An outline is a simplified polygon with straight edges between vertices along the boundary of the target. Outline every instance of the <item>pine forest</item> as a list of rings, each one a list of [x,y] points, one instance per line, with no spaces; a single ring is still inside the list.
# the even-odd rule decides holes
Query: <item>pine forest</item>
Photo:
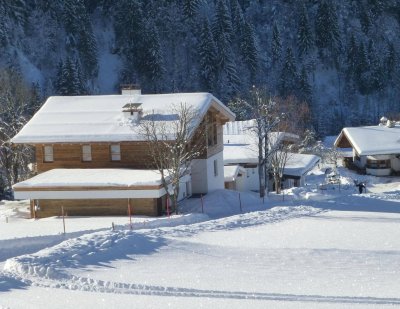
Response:
[[[29,111],[37,107],[37,96],[44,98],[50,95],[118,94],[120,84],[139,83],[144,93],[188,92],[209,91],[226,104],[238,98],[245,98],[253,87],[264,87],[270,96],[284,100],[288,98],[299,104],[306,104],[310,111],[310,124],[320,136],[337,134],[342,127],[375,124],[381,116],[394,117],[400,112],[400,67],[399,63],[400,31],[400,1],[393,0],[156,0],[15,0],[0,2],[0,62],[2,79],[14,78],[25,81],[35,98],[30,100],[35,106],[25,108]],[[237,110],[238,119],[247,117]],[[4,106],[6,100],[1,97],[0,104]]]

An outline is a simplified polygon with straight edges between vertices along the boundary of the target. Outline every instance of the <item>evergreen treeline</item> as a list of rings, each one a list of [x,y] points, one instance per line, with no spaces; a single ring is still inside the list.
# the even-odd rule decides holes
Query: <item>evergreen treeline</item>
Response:
[[[100,87],[108,79],[101,70],[108,66],[118,73],[118,80],[112,83],[116,92],[119,83],[141,83],[143,92],[210,91],[226,103],[236,97],[245,95],[253,85],[267,87],[271,95],[282,97],[295,96],[301,102],[306,102],[311,110],[315,129],[322,135],[337,133],[341,127],[351,125],[375,124],[381,115],[390,116],[400,112],[399,87],[400,66],[398,60],[400,9],[400,2],[396,0],[317,0],[72,0],[68,1],[54,0],[16,0],[0,2],[0,50],[3,56],[2,65],[20,70],[29,80],[35,79],[30,74],[32,66],[41,73],[39,82],[46,94],[75,95],[105,92]],[[104,55],[118,58],[118,65],[102,60]]]

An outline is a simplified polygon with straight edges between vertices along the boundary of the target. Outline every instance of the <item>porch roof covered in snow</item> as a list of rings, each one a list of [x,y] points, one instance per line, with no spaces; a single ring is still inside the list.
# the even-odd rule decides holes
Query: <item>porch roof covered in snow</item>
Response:
[[[127,95],[67,96],[57,96],[49,97],[42,107],[12,140],[12,142],[21,144],[87,142],[115,142],[145,140],[145,136],[139,132],[138,118],[123,112],[123,107],[129,104],[140,104],[140,121],[155,120],[166,124],[178,119],[179,104],[184,104],[200,114],[191,124],[192,132],[197,128],[207,111],[211,109],[217,113],[219,118],[223,122],[232,121],[235,117],[234,113],[210,93],[173,93],[171,94],[155,94],[143,95],[139,94]]]
[[[53,169],[16,184],[13,186],[14,194],[16,199],[72,199],[131,198],[158,198],[164,195],[165,191],[161,184],[161,178],[160,173],[156,170],[113,169]]]
[[[224,181],[227,182],[231,182],[235,181],[238,176],[238,175],[243,174],[247,173],[246,172],[244,168],[238,165],[226,165],[228,166],[224,166]]]
[[[400,154],[400,126],[396,124],[394,127],[388,127],[383,125],[360,127],[349,127],[343,129],[333,144],[339,148],[353,148],[358,155],[372,155],[395,154]]]
[[[320,161],[320,157],[313,155],[307,154],[289,153],[288,158],[288,160],[284,169],[284,176],[292,176],[300,178],[301,177],[307,173]]]

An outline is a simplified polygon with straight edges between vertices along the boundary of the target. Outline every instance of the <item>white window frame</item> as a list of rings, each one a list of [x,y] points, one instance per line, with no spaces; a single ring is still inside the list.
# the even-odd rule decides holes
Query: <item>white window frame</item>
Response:
[[[81,149],[82,153],[82,161],[85,162],[91,162],[92,160],[92,156],[91,145],[85,144],[86,145],[82,145]]]
[[[110,147],[110,155],[111,161],[121,161],[121,153],[120,144],[111,144]]]
[[[49,163],[54,162],[54,150],[52,145],[47,145],[43,146],[43,160],[45,163]]]

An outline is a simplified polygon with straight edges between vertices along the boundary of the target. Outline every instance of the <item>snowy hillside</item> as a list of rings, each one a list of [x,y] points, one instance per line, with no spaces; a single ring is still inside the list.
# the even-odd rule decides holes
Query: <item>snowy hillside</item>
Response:
[[[350,125],[373,124],[384,114],[388,116],[399,112],[399,86],[400,68],[398,59],[400,6],[398,1],[345,0],[341,1],[246,0],[166,1],[131,0],[113,1],[108,0],[38,1],[17,0],[0,2],[0,67],[13,67],[20,71],[29,83],[38,83],[45,96],[56,94],[105,94],[116,93],[120,84],[140,82],[145,93],[168,92],[210,91],[226,103],[237,95],[245,96],[252,85],[266,86],[271,94],[283,97],[293,95],[310,105],[314,126],[321,135],[338,133],[339,128]]]
[[[56,217],[37,220],[27,219],[27,202],[0,202],[0,308],[47,308],[51,293],[51,308],[86,308],[95,304],[100,308],[130,307],[151,308],[161,307],[184,308],[214,307],[221,308],[400,308],[400,232],[398,227],[400,220],[400,207],[398,195],[400,184],[397,178],[379,178],[363,176],[369,193],[358,195],[351,181],[357,176],[342,169],[342,185],[319,190],[317,185],[325,179],[323,171],[315,170],[309,175],[307,187],[286,190],[285,197],[271,194],[264,203],[254,193],[241,193],[242,212],[240,206],[238,192],[223,190],[204,196],[204,213],[201,213],[201,201],[195,198],[187,200],[183,206],[185,213],[178,216],[159,218],[134,217],[131,230],[128,217],[66,218],[66,235],[62,234],[63,228],[62,219]],[[116,229],[110,229],[113,221]]]

